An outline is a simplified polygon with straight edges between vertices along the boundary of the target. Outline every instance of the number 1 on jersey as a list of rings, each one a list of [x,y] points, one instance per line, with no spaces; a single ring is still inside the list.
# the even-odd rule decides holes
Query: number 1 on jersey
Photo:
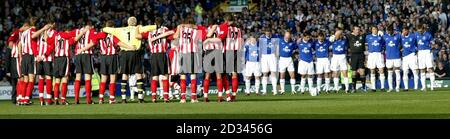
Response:
[[[128,36],[128,42],[132,41],[131,40],[131,35],[130,37],[131,33],[129,32],[127,32]]]

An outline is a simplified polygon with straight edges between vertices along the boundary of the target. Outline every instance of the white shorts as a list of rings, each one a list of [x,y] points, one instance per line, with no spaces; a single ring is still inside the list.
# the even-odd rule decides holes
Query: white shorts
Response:
[[[262,55],[261,56],[261,71],[264,73],[271,71],[272,72],[277,72],[277,60],[275,54],[264,54]]]
[[[412,53],[408,55],[403,57],[402,64],[402,70],[405,71],[410,69],[413,70],[417,70],[418,68],[417,59],[417,55],[416,57],[415,53]]]
[[[386,62],[386,68],[400,68],[401,66],[401,59],[387,59]]]
[[[248,62],[246,63],[245,72],[245,76],[249,77],[253,75],[256,76],[261,76],[260,63],[258,62]]]
[[[419,69],[432,68],[433,68],[433,59],[432,54],[430,50],[419,50],[418,53],[418,65]]]
[[[385,68],[384,59],[383,55],[379,52],[373,52],[368,54],[367,68],[372,69],[379,68],[377,69],[384,68],[384,66]]]
[[[307,75],[312,75],[316,74],[314,72],[314,63],[312,62],[306,62],[302,60],[299,60],[298,69],[298,73],[302,75],[309,74]]]
[[[346,55],[342,54],[338,54],[340,55],[333,55],[332,59],[331,57],[331,61],[330,70],[333,71],[343,71],[348,69],[348,65],[346,57]]]
[[[329,73],[330,71],[330,62],[329,58],[317,58],[316,67],[316,73],[318,74]]]
[[[279,61],[277,62],[279,63],[278,66],[279,70],[277,71],[281,72],[285,72],[287,68],[287,71],[291,72],[295,71],[294,66],[294,64],[292,58],[288,57],[280,57]]]

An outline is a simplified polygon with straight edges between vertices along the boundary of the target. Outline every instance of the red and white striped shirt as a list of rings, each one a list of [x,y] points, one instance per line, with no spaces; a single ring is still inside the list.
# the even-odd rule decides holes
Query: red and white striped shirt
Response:
[[[42,61],[49,62],[47,61],[52,61],[53,57],[50,53],[50,55],[46,55],[47,51],[49,51],[49,47],[48,44],[44,38],[44,34],[41,34],[38,41],[37,46],[38,44],[38,55],[40,56],[44,56],[44,60]],[[45,33],[49,36],[47,37],[52,37],[56,31],[54,30],[48,30],[43,33]]]
[[[76,45],[75,52],[79,49],[81,49],[85,47],[95,39],[95,35],[97,34],[95,31],[95,29],[90,29],[92,30],[87,31],[78,41]],[[76,29],[72,31],[68,32],[70,33],[65,33],[61,34],[62,37],[66,39],[71,38],[73,38],[79,35],[83,30],[83,28],[79,29]],[[91,48],[87,50],[82,52],[81,54],[91,54],[93,53],[92,48]]]
[[[54,56],[57,57],[69,57],[70,55],[70,48],[75,42],[74,38],[70,38],[66,39],[62,37],[61,37],[60,33],[56,33],[55,31],[55,34],[47,39],[48,44],[52,50],[53,48],[54,50]]]
[[[195,53],[199,51],[198,48],[200,48],[200,46],[198,46],[199,41],[201,41],[205,38],[206,34],[206,29],[204,28],[205,27],[196,29],[185,27],[181,27],[179,33],[180,33],[178,47],[177,46],[177,51],[181,53]]]
[[[32,34],[36,32],[34,27],[31,28],[23,32],[20,39],[22,46],[22,55],[28,54],[29,55],[37,55],[37,41],[36,39],[32,39]]]
[[[156,37],[169,31],[169,29],[168,28],[163,26],[164,27],[160,27],[159,29],[148,32],[143,33],[141,34],[143,39],[148,39],[148,48],[149,48],[151,53],[164,53],[167,51],[169,43],[168,45],[168,42],[169,40],[167,36],[163,38],[161,38],[152,42],[151,43],[151,39]]]
[[[217,42],[219,43],[209,43],[204,46],[204,50],[222,49],[223,49],[223,47],[222,42]],[[220,29],[222,28],[219,27],[218,26],[211,37],[212,38],[219,38],[220,35],[224,34],[224,31]],[[212,25],[207,28],[208,32],[212,29]]]
[[[20,42],[20,38],[22,33],[18,30],[17,30],[13,32],[8,39],[8,46],[10,41],[11,42],[14,44],[11,46],[11,57],[18,58],[20,53],[19,51],[18,53],[18,45]]]
[[[239,50],[242,46],[243,45],[242,42],[241,30],[239,28],[235,27],[229,27],[228,30],[225,46],[225,50]]]
[[[99,52],[103,55],[114,55],[118,54],[118,52],[119,48],[117,44],[120,42],[119,39],[114,36],[110,34],[107,34],[103,32],[101,32],[97,34],[95,38],[95,44],[99,44],[100,48],[101,51]]]

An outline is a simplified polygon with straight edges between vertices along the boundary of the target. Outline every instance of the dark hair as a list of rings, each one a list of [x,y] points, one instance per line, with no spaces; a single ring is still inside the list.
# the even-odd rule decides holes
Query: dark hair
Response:
[[[64,30],[66,31],[70,31],[72,28],[72,26],[68,24],[64,25]]]
[[[209,19],[208,22],[209,25],[214,25],[216,20],[214,19]]]
[[[190,15],[186,16],[183,20],[184,24],[192,24],[193,22],[193,17]]]
[[[49,16],[48,20],[47,18],[47,23],[55,23],[56,22],[56,18],[55,20],[54,16]]]
[[[155,24],[159,26],[160,25],[162,24],[162,19],[159,17],[158,16],[155,20]]]
[[[389,31],[393,32],[394,30],[394,28],[392,24],[391,24],[387,26],[386,31]]]
[[[371,29],[374,28],[378,29],[377,25],[374,24],[370,26]]]
[[[416,26],[416,29],[423,29],[424,28],[424,24],[420,23]]]
[[[307,31],[308,32],[304,32],[303,35],[304,37],[309,36],[311,36],[311,33]]]
[[[105,24],[106,27],[114,27],[115,26],[115,22],[112,20],[108,20]]]
[[[321,36],[324,37],[325,37],[324,33],[321,31],[317,33],[317,37]]]
[[[30,17],[27,22],[29,22],[27,23],[31,26],[36,26],[36,21],[37,23],[38,19],[37,17]]]
[[[405,30],[410,30],[412,28],[409,26],[405,25],[405,27],[404,25],[402,29]]]
[[[291,34],[293,33],[289,30],[284,30],[284,33],[288,33]]]
[[[230,14],[225,14],[223,18],[225,22],[226,21],[232,21],[232,18]]]

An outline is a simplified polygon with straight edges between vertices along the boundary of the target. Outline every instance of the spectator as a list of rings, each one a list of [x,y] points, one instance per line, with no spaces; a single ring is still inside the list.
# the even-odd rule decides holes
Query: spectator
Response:
[[[448,71],[447,69],[442,62],[436,62],[438,63],[437,66],[437,67],[435,71],[437,79],[441,79],[445,77],[448,77]]]

